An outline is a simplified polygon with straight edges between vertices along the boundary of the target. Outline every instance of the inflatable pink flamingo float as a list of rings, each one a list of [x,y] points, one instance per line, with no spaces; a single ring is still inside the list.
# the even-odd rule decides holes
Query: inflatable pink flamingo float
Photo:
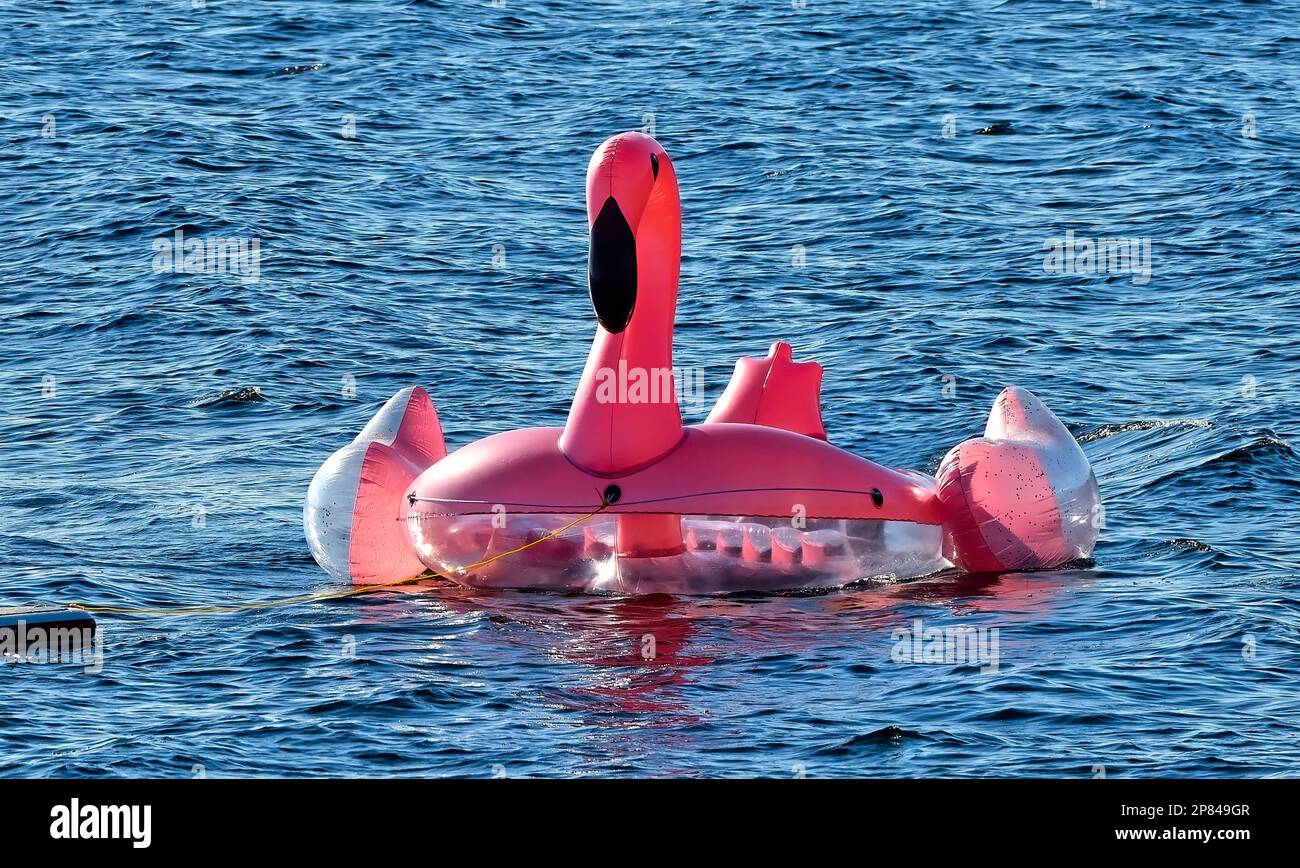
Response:
[[[1091,468],[1076,441],[1046,407],[1026,389],[1008,388],[998,395],[982,438],[966,441],[948,452],[934,478],[916,471],[888,469],[829,444],[820,413],[821,365],[794,361],[789,344],[776,342],[765,358],[743,358],[705,424],[683,426],[673,380],[672,344],[680,260],[681,215],[676,174],[670,157],[654,138],[630,131],[604,141],[589,162],[586,189],[590,237],[588,287],[599,325],[565,427],[542,427],[502,432],[448,453],[434,405],[422,387],[405,388],[387,402],[355,440],[327,459],[311,483],[304,512],[305,533],[316,561],[332,574],[362,585],[402,581],[431,570],[468,586],[645,594],[832,587],[872,577],[911,578],[955,565],[971,573],[1045,569],[1090,555],[1098,534],[1099,496]]]

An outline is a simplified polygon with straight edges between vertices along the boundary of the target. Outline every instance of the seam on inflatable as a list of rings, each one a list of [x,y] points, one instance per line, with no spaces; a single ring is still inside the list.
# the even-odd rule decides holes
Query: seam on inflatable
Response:
[[[979,521],[977,520],[969,499],[966,486],[962,483],[962,479],[966,476],[965,467],[960,458],[960,451],[956,460],[958,472],[958,485],[966,511],[970,517],[975,530],[985,551],[988,555],[993,556],[993,551]]]
[[[934,524],[906,519],[878,519],[852,515],[808,515],[809,519],[833,521],[888,521],[913,524],[923,527],[942,527],[941,523]],[[502,505],[528,506],[538,515],[570,515],[593,509],[590,504],[565,507],[556,507],[508,502]],[[412,512],[398,518],[399,522],[423,521],[448,517],[479,515],[483,513],[458,513]],[[664,515],[666,510],[661,509],[639,510],[611,509],[604,510],[604,514],[612,516],[625,515]],[[754,511],[746,516],[752,518],[768,518],[787,519],[791,516],[787,513],[770,513]]]
[[[761,384],[759,390],[757,399],[755,403],[753,420],[754,424],[763,424],[758,421],[762,418],[762,413],[767,393],[768,385],[771,376],[774,370],[777,356],[773,354],[772,358],[768,360],[767,367]]]
[[[609,164],[609,189],[606,196],[613,197],[613,171],[616,160],[618,147],[621,141],[621,137],[615,139],[610,151]]]
[[[618,417],[617,410],[620,405],[616,402],[610,405],[608,423],[609,437],[604,465],[608,467],[614,467],[614,444],[617,438],[615,429]],[[618,360],[621,362],[625,361],[625,331],[615,336],[618,342]],[[631,317],[635,312],[635,301],[634,308],[627,324],[631,326]]]
[[[727,494],[767,492],[798,492],[844,494],[870,498],[871,490],[830,488],[805,486],[774,486],[768,487],[723,489],[689,492],[684,494],[637,500],[619,500],[619,506],[656,504],[668,501]],[[490,505],[499,504],[562,512],[589,509],[591,504],[575,504],[535,503],[516,501],[497,501],[422,497],[416,499],[422,502]],[[933,524],[909,519],[883,519],[891,521],[905,521],[916,524],[931,526],[942,526],[942,520]],[[817,515],[808,517],[858,520],[858,516],[829,516]],[[624,478],[624,473],[612,474],[599,474],[600,478]],[[607,512],[616,513],[630,511],[612,506]],[[468,513],[420,513],[420,515],[463,514]],[[778,517],[788,517],[787,513],[773,513]],[[589,475],[595,475],[583,470]]]
[[[679,449],[686,441],[690,426],[683,425],[681,436],[677,442],[660,456],[625,469],[604,472],[596,471],[584,466],[576,461],[566,452],[562,449],[558,450],[560,455],[574,468],[584,474],[600,479],[617,479],[634,475],[654,465],[667,458]]]

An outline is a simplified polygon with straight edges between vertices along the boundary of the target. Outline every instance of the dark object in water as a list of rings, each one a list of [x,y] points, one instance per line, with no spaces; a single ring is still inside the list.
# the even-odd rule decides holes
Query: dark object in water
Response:
[[[195,400],[188,406],[196,408],[218,407],[265,401],[266,399],[260,387],[253,386],[227,389],[215,395]]]
[[[1012,124],[1008,121],[999,121],[974,131],[980,135],[1002,135],[1012,132]]]
[[[0,631],[16,631],[20,629],[20,623],[26,630],[38,627],[44,629],[89,629],[93,633],[96,629],[96,623],[92,615],[86,612],[68,608],[52,607],[15,607],[13,608],[0,608]]]

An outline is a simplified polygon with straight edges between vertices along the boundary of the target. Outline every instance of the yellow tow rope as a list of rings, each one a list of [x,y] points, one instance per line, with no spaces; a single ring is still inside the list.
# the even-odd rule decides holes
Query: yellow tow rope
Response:
[[[220,606],[183,606],[143,608],[88,604],[77,602],[69,603],[66,608],[89,613],[180,617],[178,616],[229,614],[353,597],[417,583],[433,578],[450,578],[442,574],[431,570],[414,577],[378,584],[357,586],[335,591],[326,591],[283,598]],[[597,509],[514,549],[496,554],[462,568],[457,572],[464,574],[525,550],[559,536],[575,526],[603,512],[610,504],[604,501]]]

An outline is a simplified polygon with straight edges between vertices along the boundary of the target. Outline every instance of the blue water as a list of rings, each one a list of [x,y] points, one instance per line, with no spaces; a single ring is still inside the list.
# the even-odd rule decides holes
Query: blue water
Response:
[[[677,163],[686,217],[676,361],[704,368],[709,400],[720,394],[735,360],[783,337],[827,367],[823,412],[833,441],[884,463],[933,470],[948,447],[978,432],[1002,384],[1030,387],[1076,432],[1094,466],[1108,513],[1094,563],[1065,571],[975,579],[958,576],[815,595],[621,599],[436,589],[222,616],[100,618],[107,646],[101,674],[70,665],[0,664],[0,774],[11,776],[370,775],[987,776],[1284,776],[1299,772],[1300,354],[1300,212],[1300,41],[1296,3],[998,2],[578,2],[257,3],[0,2],[0,525],[1,605],[75,600],[131,606],[236,602],[337,588],[307,554],[300,509],[313,470],[401,386],[427,384],[453,447],[507,427],[562,423],[594,328],[585,290],[584,167],[592,149],[614,131],[652,128]],[[259,238],[261,279],[153,272],[153,240],[180,229],[189,236]],[[914,623],[999,629],[1000,667],[893,663],[894,631]],[[1043,243],[1065,234],[1150,239],[1152,275],[1045,273]],[[656,659],[641,659],[643,635],[656,636]]]

